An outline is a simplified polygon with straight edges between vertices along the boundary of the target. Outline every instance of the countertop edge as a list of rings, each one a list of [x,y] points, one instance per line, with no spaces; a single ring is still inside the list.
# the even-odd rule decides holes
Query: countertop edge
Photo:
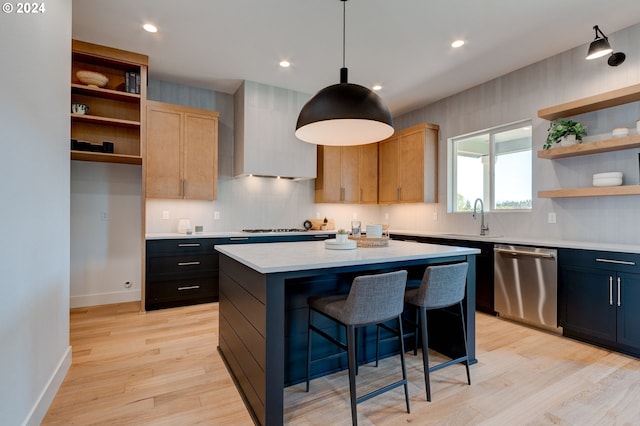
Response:
[[[640,245],[607,243],[570,240],[564,240],[524,237],[496,236],[489,235],[487,236],[456,234],[452,233],[427,231],[399,230],[391,230],[390,235],[404,235],[422,237],[426,237],[483,242],[502,244],[512,244],[532,246],[539,246],[555,248],[562,248],[592,250],[597,250],[640,254]]]
[[[439,238],[457,240],[483,242],[561,248],[608,251],[640,254],[640,245],[610,243],[570,240],[537,238],[531,237],[496,236],[492,235],[484,236],[469,234],[457,234],[449,232],[421,231],[398,229],[392,229],[389,234]],[[244,237],[248,238],[278,236],[294,236],[336,234],[335,230],[322,231],[279,232],[261,233],[250,233],[238,231],[226,231],[208,232],[190,235],[178,233],[146,233],[145,240],[170,239],[209,238],[223,238]]]
[[[345,260],[336,260],[311,263],[288,265],[264,266],[259,265],[253,262],[245,256],[238,255],[235,251],[243,249],[237,245],[216,245],[215,250],[262,274],[267,274],[285,272],[293,272],[328,268],[375,264],[380,262],[380,258],[351,259]],[[458,246],[453,250],[449,249],[436,252],[418,254],[401,255],[393,258],[388,258],[388,262],[398,262],[456,256],[476,255],[480,253],[479,249]],[[315,242],[302,242],[300,243],[282,243],[285,244],[315,244]],[[359,248],[356,250],[377,250],[377,248]]]

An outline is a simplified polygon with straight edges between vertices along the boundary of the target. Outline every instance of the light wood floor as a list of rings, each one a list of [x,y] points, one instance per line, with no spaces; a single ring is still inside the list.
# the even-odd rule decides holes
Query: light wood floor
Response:
[[[72,366],[44,420],[43,425],[146,425],[249,425],[253,423],[217,352],[218,305],[210,304],[141,313],[137,302],[71,310]],[[360,425],[433,424],[464,425],[480,424],[493,425],[640,425],[640,360],[477,313],[477,364],[471,367],[472,386],[466,385],[464,366],[454,366],[432,373],[432,403],[426,402],[420,356],[407,355],[411,405],[411,414],[405,413],[402,388],[360,404],[358,408]],[[350,425],[347,378],[344,372],[311,381],[311,392],[306,393],[302,384],[285,390],[285,423],[295,425]],[[383,360],[379,369],[369,366],[361,367],[358,378],[359,390],[364,391],[381,376],[399,374],[398,358]],[[433,354],[434,363],[439,355]]]

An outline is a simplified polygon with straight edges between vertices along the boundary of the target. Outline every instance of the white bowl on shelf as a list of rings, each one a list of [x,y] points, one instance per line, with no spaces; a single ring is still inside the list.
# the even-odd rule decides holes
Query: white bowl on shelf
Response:
[[[108,77],[100,73],[92,71],[86,70],[80,70],[76,72],[77,79],[83,83],[91,87],[105,87],[109,80]]]
[[[622,185],[623,176],[623,172],[608,172],[604,173],[598,173],[593,175],[593,186],[599,187],[606,186],[618,186]]]
[[[614,138],[619,137],[624,137],[629,135],[629,129],[627,128],[621,127],[623,128],[617,128],[613,129],[612,134],[612,135]]]

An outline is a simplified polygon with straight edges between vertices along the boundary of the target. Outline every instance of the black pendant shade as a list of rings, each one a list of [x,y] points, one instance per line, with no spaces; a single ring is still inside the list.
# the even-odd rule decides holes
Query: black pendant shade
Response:
[[[595,30],[595,37],[594,41],[590,43],[586,59],[589,60],[598,58],[610,55],[607,62],[610,66],[617,66],[624,62],[626,55],[621,52],[617,52],[613,53],[613,51],[606,35],[601,31],[597,25],[592,28]]]
[[[304,141],[322,145],[357,145],[377,142],[387,138],[394,133],[392,117],[388,109],[379,96],[372,91],[360,85],[347,83],[347,68],[341,68],[341,82],[327,87],[319,91],[312,99],[307,102],[300,112],[297,122],[295,136]]]
[[[391,114],[381,98],[371,90],[360,85],[348,83],[348,71],[344,64],[344,52],[346,19],[344,9],[347,0],[341,0],[343,4],[343,66],[340,70],[340,83],[329,86],[321,90],[305,104],[300,113],[297,122],[295,136],[305,142],[323,145],[332,145],[336,146],[359,145],[377,142],[387,138],[394,132]]]
[[[607,38],[596,38],[590,45],[588,50],[588,54],[586,58],[589,60],[599,58],[607,55],[611,53],[612,49],[609,43]]]

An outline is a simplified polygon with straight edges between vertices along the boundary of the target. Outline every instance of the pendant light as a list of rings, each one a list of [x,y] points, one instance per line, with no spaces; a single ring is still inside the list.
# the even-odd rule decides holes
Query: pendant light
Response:
[[[611,66],[617,66],[624,62],[626,55],[621,52],[612,53],[613,51],[609,43],[608,38],[599,28],[597,25],[592,28],[595,30],[595,39],[591,42],[586,59],[590,60],[602,57],[610,54],[610,56],[607,62]]]
[[[340,71],[340,83],[329,86],[321,90],[304,105],[298,117],[295,134],[302,141],[315,144],[340,146],[357,145],[377,142],[387,138],[394,133],[393,124],[390,112],[379,96],[367,88],[356,84],[348,83],[348,71],[345,65],[346,0],[341,0],[343,4],[343,65]]]

